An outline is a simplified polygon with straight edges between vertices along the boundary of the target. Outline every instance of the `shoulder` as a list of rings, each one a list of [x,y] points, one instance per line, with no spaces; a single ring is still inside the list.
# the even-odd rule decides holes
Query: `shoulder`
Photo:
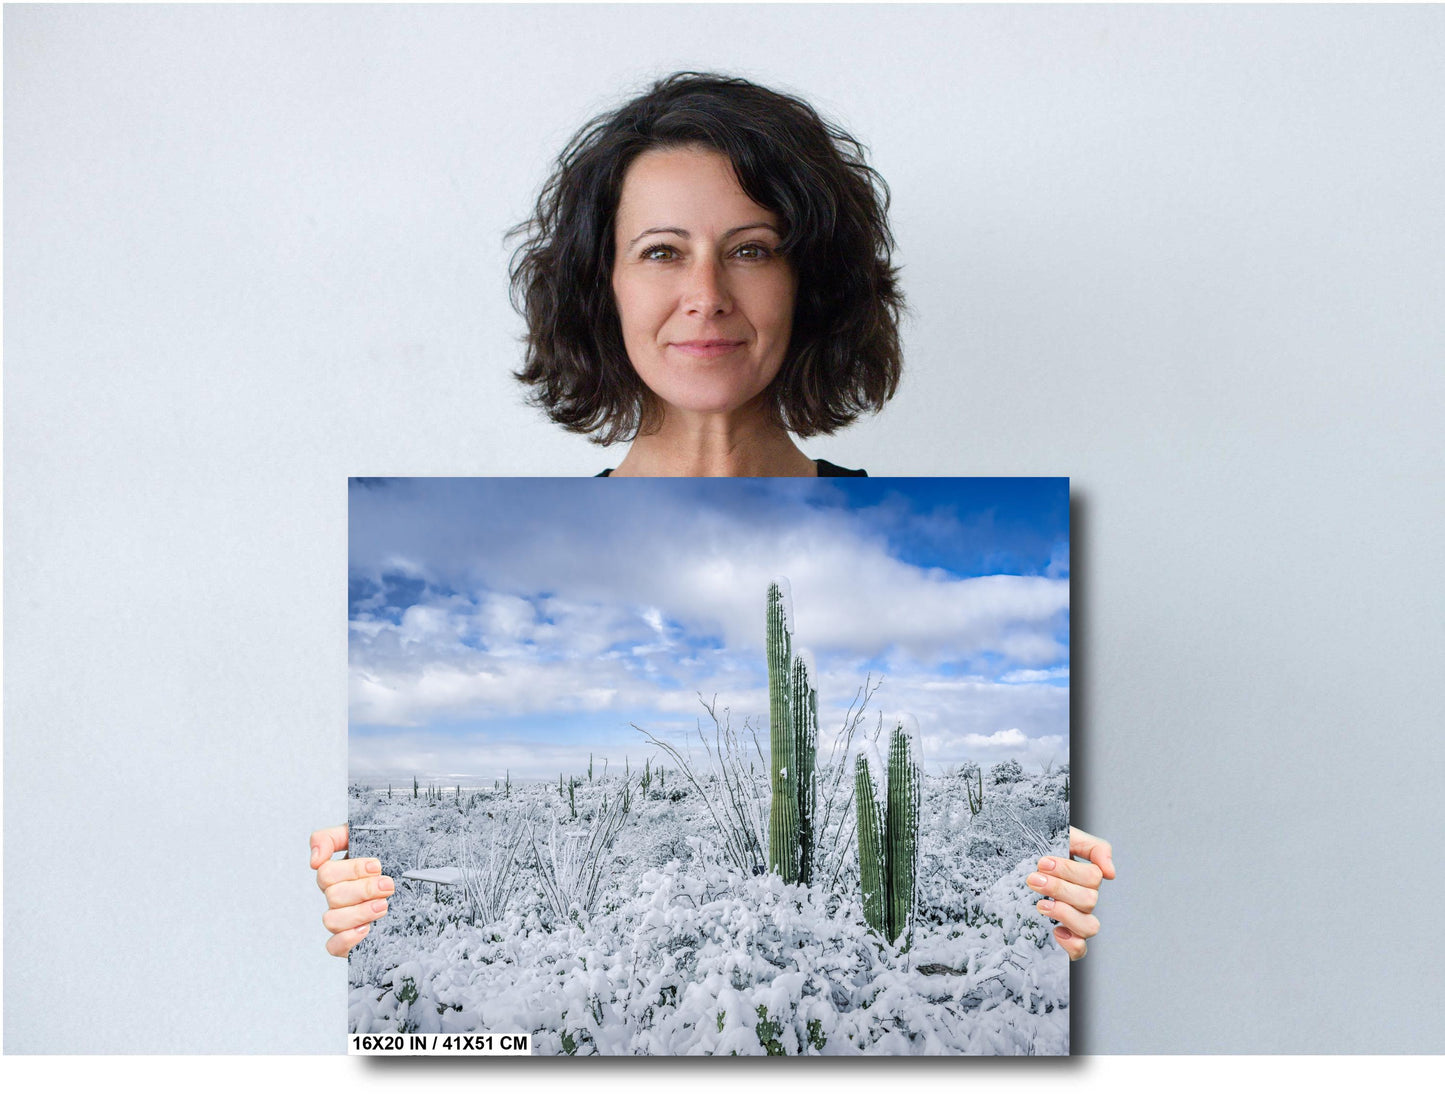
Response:
[[[867,477],[867,470],[855,470],[844,468],[823,459],[815,460],[817,467],[818,477]]]

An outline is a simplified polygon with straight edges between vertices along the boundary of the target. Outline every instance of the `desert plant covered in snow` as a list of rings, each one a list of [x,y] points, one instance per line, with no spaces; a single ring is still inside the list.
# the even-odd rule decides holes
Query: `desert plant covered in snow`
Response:
[[[1022,779],[1023,773],[1021,765],[1015,760],[1011,759],[997,763],[990,768],[990,780],[995,785],[1002,785],[1016,783]]]
[[[808,659],[800,654],[794,654],[789,696],[793,706],[793,758],[797,774],[798,824],[797,832],[799,853],[798,882],[806,886],[814,882],[815,845],[815,828],[818,722],[817,693],[812,684],[812,673]]]
[[[971,814],[977,816],[983,809],[983,783],[982,772],[980,768],[974,767],[972,771],[972,780],[966,771],[963,776]],[[976,788],[969,783],[974,779],[977,783]]]
[[[859,752],[856,763],[856,791],[860,876],[866,922],[892,944],[909,931],[915,909],[918,842],[918,818],[921,771],[917,758],[916,730],[902,720],[893,728],[888,755],[886,786],[880,788],[866,754]]]
[[[726,861],[743,873],[762,873],[769,847],[768,790],[761,773],[766,767],[757,736],[747,720],[740,732],[734,729],[728,708],[719,719],[716,701],[699,700],[714,726],[711,742],[700,722],[697,730],[709,763],[708,772],[700,773],[686,753],[641,728],[637,728],[654,745],[667,752],[677,764],[688,786],[697,794],[716,827]]]
[[[790,883],[812,884],[815,869],[817,749],[817,696],[809,657],[793,648],[791,593],[786,579],[769,584],[766,601],[766,645],[769,689],[770,779],[771,791],[768,868]]]
[[[539,845],[534,827],[530,834],[531,845],[536,862],[540,887],[558,923],[577,922],[583,925],[592,912],[609,865],[613,845],[629,810],[630,794],[628,783],[624,781],[621,794],[612,799],[610,806],[605,794],[599,811],[587,826],[566,829],[559,834],[558,821],[553,817],[548,837]]]
[[[771,797],[768,868],[790,883],[799,881],[799,822],[798,769],[795,756],[794,711],[792,692],[792,640],[789,596],[778,582],[768,587],[766,611],[766,643],[769,689],[769,721]]]
[[[458,861],[463,874],[464,890],[476,916],[484,925],[499,920],[506,912],[517,884],[518,874],[517,856],[522,846],[525,822],[519,819],[491,832],[485,843],[464,831],[458,838]]]

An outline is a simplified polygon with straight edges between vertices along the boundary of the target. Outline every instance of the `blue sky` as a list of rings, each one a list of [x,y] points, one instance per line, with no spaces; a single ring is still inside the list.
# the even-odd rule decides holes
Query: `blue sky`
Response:
[[[486,782],[509,769],[514,780],[585,771],[588,753],[617,765],[649,754],[635,724],[668,741],[696,743],[701,694],[767,730],[763,603],[770,580],[787,577],[794,601],[795,646],[810,650],[818,670],[821,744],[832,744],[849,703],[870,672],[884,681],[873,700],[887,721],[908,712],[918,720],[929,768],[1015,758],[1027,764],[1068,760],[1068,488],[1066,479],[354,479],[350,487],[349,628],[351,773],[359,781]]]

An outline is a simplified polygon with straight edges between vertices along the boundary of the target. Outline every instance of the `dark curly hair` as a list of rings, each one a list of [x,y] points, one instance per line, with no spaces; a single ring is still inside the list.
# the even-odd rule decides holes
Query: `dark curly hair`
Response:
[[[804,437],[830,433],[850,423],[864,410],[878,410],[896,391],[902,364],[898,327],[904,303],[890,259],[895,244],[887,222],[888,188],[855,138],[823,119],[808,103],[742,79],[707,73],[680,72],[656,82],[646,93],[586,124],[568,143],[542,190],[532,217],[508,233],[525,239],[511,257],[511,302],[527,322],[525,363],[515,375],[552,420],[605,446],[653,428],[661,418],[655,400],[628,360],[612,288],[614,221],[626,170],[645,151],[699,145],[728,156],[743,190],[757,203],[783,217],[781,251],[794,267],[798,283],[790,348],[767,393],[770,405],[782,427]]]

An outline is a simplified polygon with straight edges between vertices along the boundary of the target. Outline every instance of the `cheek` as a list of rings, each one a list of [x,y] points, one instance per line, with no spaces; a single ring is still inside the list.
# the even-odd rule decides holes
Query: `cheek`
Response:
[[[614,281],[612,287],[614,299],[624,339],[640,338],[653,331],[665,316],[656,292],[650,291],[647,285],[624,279]]]
[[[614,277],[611,286],[615,310],[624,335],[628,332],[632,317],[630,295],[625,284]]]
[[[790,277],[781,277],[770,292],[767,305],[769,310],[768,327],[771,334],[785,346],[791,332],[795,308],[796,282]]]

